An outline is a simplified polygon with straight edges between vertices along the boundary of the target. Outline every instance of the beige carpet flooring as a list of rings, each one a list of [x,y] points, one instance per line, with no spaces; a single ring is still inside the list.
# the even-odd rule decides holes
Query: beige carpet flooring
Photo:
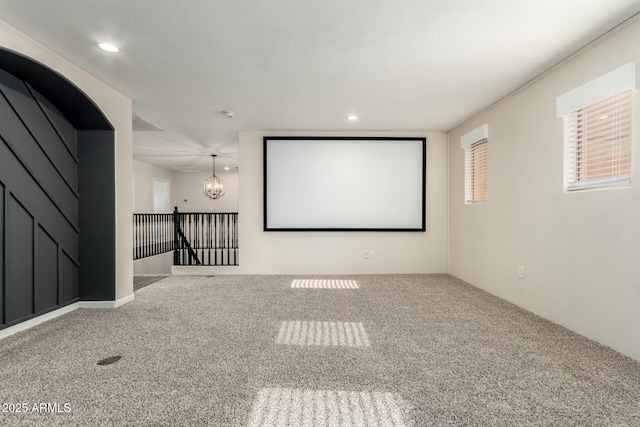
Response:
[[[210,426],[312,425],[442,426],[455,425],[502,426],[640,426],[640,364],[447,275],[379,275],[332,277],[255,276],[169,277],[137,291],[135,301],[113,310],[81,309],[0,341],[0,401],[5,411],[0,413],[0,426],[62,425],[67,426]],[[321,286],[291,287],[294,279],[354,280],[357,286],[340,286],[341,281]],[[113,355],[122,359],[110,365],[98,366],[97,362]]]

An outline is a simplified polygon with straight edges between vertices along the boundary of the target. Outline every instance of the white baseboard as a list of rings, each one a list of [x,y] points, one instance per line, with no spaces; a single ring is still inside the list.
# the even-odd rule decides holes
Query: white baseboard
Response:
[[[40,316],[36,317],[7,328],[0,330],[0,339],[2,339],[22,331],[30,328],[47,321],[68,313],[77,309],[80,307],[80,303],[77,302],[61,308],[44,314]]]
[[[79,308],[99,309],[108,308],[116,308],[134,300],[136,295],[132,294],[126,297],[113,301],[79,301]]]
[[[35,326],[42,323],[73,311],[79,308],[117,308],[135,299],[135,294],[132,294],[116,301],[80,301],[31,319],[25,321],[13,326],[0,330],[0,339],[2,339]]]

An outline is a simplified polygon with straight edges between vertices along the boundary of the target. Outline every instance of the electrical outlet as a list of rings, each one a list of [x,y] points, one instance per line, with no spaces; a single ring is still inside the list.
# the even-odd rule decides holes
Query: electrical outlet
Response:
[[[365,250],[364,252],[363,250],[363,258],[365,259],[369,259],[369,251]]]
[[[370,259],[374,259],[375,258],[375,254],[374,250],[370,250],[369,253],[369,257]]]
[[[525,270],[524,266],[518,266],[518,276],[520,279],[524,279],[525,277]]]

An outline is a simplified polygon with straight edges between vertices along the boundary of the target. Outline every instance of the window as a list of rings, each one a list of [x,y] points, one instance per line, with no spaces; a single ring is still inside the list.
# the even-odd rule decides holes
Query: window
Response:
[[[574,112],[568,114],[564,117],[565,135],[565,173],[567,190],[573,190],[629,183],[631,172],[631,138],[632,118],[631,109],[632,91],[628,90],[589,105]]]
[[[461,146],[465,151],[465,203],[475,203],[487,201],[488,197],[488,125],[485,124],[462,136],[461,139]]]
[[[465,150],[465,201],[468,203],[482,202],[487,200],[487,140],[485,139],[475,143],[469,148]]]
[[[170,213],[169,202],[169,181],[153,178],[152,181],[153,189],[153,193],[154,213]]]
[[[565,188],[569,191],[629,184],[631,180],[632,125],[633,121],[632,104],[636,75],[634,63],[630,63],[609,72],[557,98],[557,116],[564,118]]]

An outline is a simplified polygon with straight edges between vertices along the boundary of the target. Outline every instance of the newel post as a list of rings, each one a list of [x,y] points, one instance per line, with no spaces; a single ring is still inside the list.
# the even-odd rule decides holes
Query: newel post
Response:
[[[174,241],[173,248],[174,246],[173,261],[173,265],[180,265],[180,254],[179,247],[180,243],[179,238],[179,232],[180,228],[179,223],[179,212],[177,206],[174,209],[173,213],[174,235]]]

